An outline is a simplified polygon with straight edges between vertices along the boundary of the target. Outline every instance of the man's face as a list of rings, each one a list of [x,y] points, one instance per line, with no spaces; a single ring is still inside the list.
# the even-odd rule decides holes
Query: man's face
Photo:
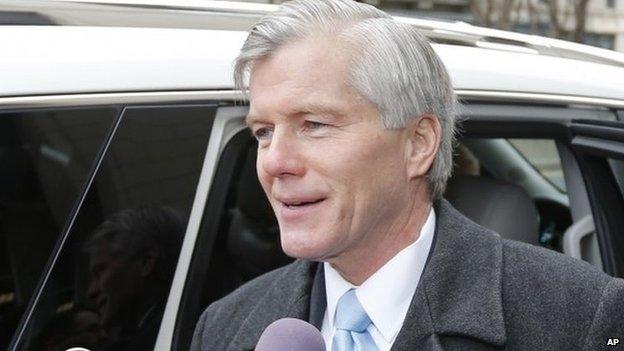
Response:
[[[113,253],[108,247],[104,246],[90,256],[90,260],[91,280],[88,289],[88,296],[94,300],[97,309],[100,316],[101,324],[105,326],[123,322],[124,315],[130,308],[134,304],[138,303],[137,299],[140,295],[143,282],[141,271],[141,266],[139,260],[126,258],[120,255]]]
[[[250,111],[247,122],[259,142],[257,165],[258,176],[278,219],[283,249],[289,256],[333,262],[347,256],[365,253],[375,245],[379,236],[404,226],[410,206],[409,178],[406,171],[408,138],[405,130],[383,130],[376,106],[361,97],[346,84],[350,54],[338,45],[321,38],[310,38],[283,47],[268,58],[256,63],[252,72],[250,84]]]

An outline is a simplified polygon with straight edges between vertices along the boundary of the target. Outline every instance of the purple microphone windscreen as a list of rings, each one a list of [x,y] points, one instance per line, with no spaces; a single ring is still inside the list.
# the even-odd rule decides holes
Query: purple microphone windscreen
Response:
[[[291,318],[283,318],[274,322],[267,327],[262,334],[256,346],[255,351],[326,351],[325,344],[322,336],[316,327],[302,320]]]

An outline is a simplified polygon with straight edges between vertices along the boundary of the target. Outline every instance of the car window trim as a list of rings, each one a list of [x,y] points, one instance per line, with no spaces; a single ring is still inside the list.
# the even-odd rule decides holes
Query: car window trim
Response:
[[[55,94],[31,96],[16,96],[0,97],[0,108],[18,108],[76,106],[117,103],[122,104],[145,103],[161,103],[188,102],[202,100],[239,101],[246,103],[244,95],[239,90],[223,89],[221,90],[197,90],[175,91],[169,90],[157,91],[119,92],[102,92],[66,94]],[[512,92],[471,89],[456,89],[455,92],[460,101],[519,103],[537,105],[551,105],[563,107],[598,107],[606,109],[624,109],[624,100],[604,98],[540,93]]]
[[[10,109],[37,108],[46,107],[46,108],[103,105],[159,104],[182,103],[201,103],[207,101],[234,101],[241,100],[243,96],[240,91],[226,90],[195,90],[191,91],[164,91],[142,92],[121,92],[99,93],[67,94],[58,94],[30,96],[0,97],[0,110]]]
[[[517,92],[463,89],[456,89],[455,91],[459,98],[463,99],[481,101],[502,101],[509,102],[538,104],[575,105],[598,106],[617,109],[624,108],[624,100],[570,95],[539,93]]]
[[[179,307],[190,266],[193,252],[198,235],[204,210],[208,199],[208,195],[214,179],[220,157],[224,147],[236,134],[245,128],[244,119],[247,112],[247,107],[241,106],[237,107],[222,107],[217,110],[206,152],[192,208],[173,280],[154,349],[159,350],[171,350]]]
[[[624,143],[621,138],[624,134],[624,124],[620,122],[607,122],[582,120],[573,122],[570,126],[570,144],[579,163],[592,207],[592,212],[599,240],[599,244],[605,272],[611,275],[620,276],[624,275],[624,258],[618,255],[624,248],[624,241],[622,237],[624,230],[624,219],[620,216],[624,209],[624,201],[623,196],[613,178],[610,166],[607,161],[609,157],[624,160]]]

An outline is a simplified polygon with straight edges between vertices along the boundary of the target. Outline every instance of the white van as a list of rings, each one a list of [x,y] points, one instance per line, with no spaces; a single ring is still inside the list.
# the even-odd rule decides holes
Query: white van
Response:
[[[188,350],[196,320],[205,306],[252,278],[291,261],[281,253],[277,223],[255,177],[255,142],[243,123],[248,108],[231,80],[232,63],[246,36],[245,31],[263,14],[276,8],[270,5],[202,1],[179,3],[160,1],[6,1],[0,4],[0,152],[0,348],[12,350],[118,349],[120,339],[133,349]],[[446,197],[470,218],[508,238],[549,248],[597,265],[610,275],[624,277],[624,56],[613,52],[545,38],[474,27],[467,24],[400,18],[422,29],[450,71],[465,120],[460,134],[455,169]]]

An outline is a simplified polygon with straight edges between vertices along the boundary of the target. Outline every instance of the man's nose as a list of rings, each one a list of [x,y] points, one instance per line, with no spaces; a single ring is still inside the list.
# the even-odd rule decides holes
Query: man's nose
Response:
[[[285,129],[275,129],[269,145],[266,149],[260,152],[259,156],[261,160],[260,164],[265,172],[271,176],[278,178],[288,176],[301,176],[304,172],[304,166],[303,157],[299,138],[296,134]]]

